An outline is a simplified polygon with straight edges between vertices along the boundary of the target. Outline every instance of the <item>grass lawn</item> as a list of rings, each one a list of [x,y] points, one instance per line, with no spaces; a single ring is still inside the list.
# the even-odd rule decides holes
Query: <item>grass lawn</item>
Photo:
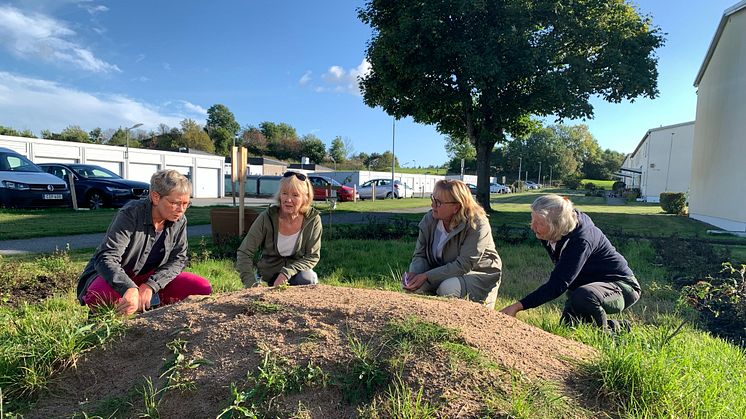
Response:
[[[627,259],[643,287],[643,298],[624,315],[635,323],[634,331],[617,339],[611,339],[591,327],[569,328],[558,324],[563,298],[519,314],[519,319],[554,333],[592,345],[601,356],[584,366],[587,378],[595,383],[599,393],[615,405],[619,412],[607,412],[613,417],[647,418],[654,417],[741,417],[746,407],[746,355],[743,350],[698,329],[692,310],[679,305],[679,292],[671,283],[672,274],[659,261],[650,240],[623,235],[666,238],[675,232],[681,236],[704,237],[707,225],[690,219],[662,214],[658,206],[637,203],[610,207],[600,198],[571,195],[571,199],[604,229]],[[6,398],[6,412],[23,412],[24,406],[43,390],[60,369],[74,362],[82,352],[115,336],[120,325],[113,319],[100,318],[94,326],[89,328],[84,309],[78,306],[70,290],[60,290],[56,298],[19,309],[10,309],[0,299],[0,322],[13,327],[0,329],[0,385]],[[321,260],[316,268],[322,282],[333,285],[400,290],[399,276],[408,266],[416,239],[410,237],[397,240],[364,240],[349,238],[323,241]],[[498,306],[502,307],[525,295],[545,280],[553,265],[535,239],[519,244],[496,243],[503,262],[503,275]],[[189,270],[209,278],[216,292],[228,292],[240,289],[241,284],[230,259],[211,257],[210,246],[195,238],[189,242],[194,254]],[[6,268],[0,270],[0,282],[19,277],[10,264],[32,264],[34,273],[52,275],[63,267],[65,272],[79,272],[91,255],[92,249],[76,251],[59,260],[34,256],[0,258]],[[493,207],[497,212],[490,217],[496,231],[504,224],[514,227],[527,227],[530,217],[529,204],[540,194],[528,193],[492,196]],[[52,231],[61,231],[67,223],[84,224],[79,220],[99,217],[97,222],[105,228],[114,211],[84,212],[91,217],[74,218],[83,214],[63,211],[23,214],[2,210],[0,220],[13,228],[22,215],[30,218],[26,226],[45,224]],[[380,210],[393,210],[428,205],[429,199],[406,199],[359,203]],[[735,238],[727,246],[739,257],[746,257],[746,240]],[[209,208],[190,208],[190,221],[200,215],[209,223]],[[529,401],[527,417],[541,417]]]

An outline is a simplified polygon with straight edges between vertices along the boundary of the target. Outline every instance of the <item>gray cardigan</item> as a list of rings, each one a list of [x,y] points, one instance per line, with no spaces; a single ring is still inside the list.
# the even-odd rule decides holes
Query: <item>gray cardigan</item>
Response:
[[[141,271],[156,240],[156,234],[152,219],[152,202],[148,199],[129,202],[119,211],[110,225],[102,242],[78,279],[77,294],[79,300],[83,305],[83,297],[96,276],[100,275],[119,295],[124,295],[127,289],[137,287],[131,278],[145,273]],[[162,234],[164,235],[164,256],[155,272],[146,282],[156,293],[183,271],[188,259],[187,254],[188,245],[186,228],[187,224],[186,215],[175,222],[166,221]]]
[[[449,232],[442,253],[442,257],[439,261],[432,252],[432,245],[438,222],[429,211],[423,218],[419,224],[420,229],[415,251],[408,271],[418,274],[426,271],[428,279],[424,286],[424,292],[434,292],[443,281],[449,278],[456,277],[460,278],[462,287],[469,299],[476,301],[484,301],[491,290],[500,284],[501,274],[501,260],[496,250],[492,236],[491,227],[487,218],[477,220],[476,228],[472,228],[467,222],[463,222]]]

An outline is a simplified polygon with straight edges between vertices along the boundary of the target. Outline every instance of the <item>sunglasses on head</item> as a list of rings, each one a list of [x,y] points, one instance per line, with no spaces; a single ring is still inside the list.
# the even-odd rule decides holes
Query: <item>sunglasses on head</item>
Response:
[[[294,176],[301,181],[306,181],[307,177],[305,174],[297,172],[289,171],[288,171],[283,174],[284,179],[285,178],[293,176]]]

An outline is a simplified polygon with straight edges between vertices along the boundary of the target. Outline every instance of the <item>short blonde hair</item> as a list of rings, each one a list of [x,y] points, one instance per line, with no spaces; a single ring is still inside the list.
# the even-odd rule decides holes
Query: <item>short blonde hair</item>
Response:
[[[167,196],[174,192],[181,194],[191,195],[192,191],[192,186],[190,182],[183,174],[176,170],[170,169],[164,169],[156,172],[151,176],[150,185],[151,192],[155,192],[160,196]]]
[[[577,216],[572,203],[568,198],[553,194],[548,194],[538,198],[532,203],[531,208],[532,212],[546,221],[550,231],[546,235],[547,241],[558,241],[564,236],[572,231],[576,228],[578,223]]]
[[[278,191],[275,196],[276,202],[281,205],[281,195],[283,191],[292,192],[298,192],[304,199],[304,201],[299,208],[299,212],[306,215],[310,209],[314,196],[313,188],[307,176],[299,172],[286,172],[286,173],[280,182]],[[301,180],[298,176],[299,175],[305,179]],[[288,175],[287,173],[293,173],[292,175]]]
[[[477,219],[486,219],[486,214],[484,210],[474,199],[467,185],[462,181],[455,179],[443,179],[436,182],[433,191],[434,196],[439,191],[443,200],[451,200],[456,202],[461,205],[458,211],[451,220],[449,228],[453,228],[465,221],[469,223],[472,228],[476,229]],[[442,194],[447,194],[449,197],[443,197]]]

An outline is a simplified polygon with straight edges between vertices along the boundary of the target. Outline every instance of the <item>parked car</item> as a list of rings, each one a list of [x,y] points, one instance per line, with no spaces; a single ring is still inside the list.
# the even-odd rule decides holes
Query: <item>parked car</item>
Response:
[[[351,187],[343,185],[334,179],[318,175],[308,175],[308,178],[312,185],[314,190],[314,200],[323,200],[336,195],[338,201],[342,202],[354,200],[354,189]]]
[[[44,163],[39,165],[43,170],[67,182],[69,173],[73,173],[73,180],[75,187],[76,199],[79,207],[87,207],[91,209],[96,209],[104,207],[120,207],[131,200],[144,198],[148,196],[149,190],[149,183],[124,179],[107,169],[96,165],[81,164]]]
[[[401,182],[400,180],[394,180],[393,191],[392,195],[392,190],[391,179],[371,179],[360,186],[357,190],[361,199],[365,199],[372,198],[373,194],[373,189],[375,186],[375,194],[376,198],[411,198],[413,195],[413,188],[409,187]]]
[[[45,172],[24,156],[10,149],[0,147],[0,206],[5,207],[30,208],[53,207],[71,207],[70,192],[66,184],[59,179]]]
[[[510,187],[497,183],[490,183],[490,193],[496,193],[500,194],[511,193],[512,191]]]
[[[466,184],[470,191],[472,195],[476,195],[477,193],[477,186],[473,184],[468,183]]]
[[[526,189],[540,189],[541,187],[541,185],[529,180],[525,181],[524,182]]]

